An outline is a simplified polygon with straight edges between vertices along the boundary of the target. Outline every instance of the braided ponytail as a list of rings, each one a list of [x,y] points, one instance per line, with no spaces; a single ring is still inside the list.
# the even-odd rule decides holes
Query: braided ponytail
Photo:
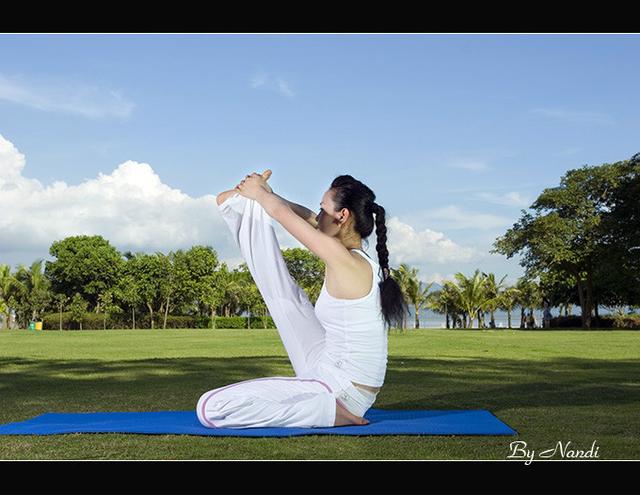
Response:
[[[392,275],[392,271],[389,266],[389,253],[387,247],[387,230],[385,220],[386,213],[384,208],[375,202],[375,195],[371,189],[361,182],[349,175],[342,175],[335,178],[330,187],[334,192],[334,201],[336,211],[346,207],[352,213],[354,220],[353,227],[363,240],[370,236],[375,226],[377,240],[376,247],[380,267],[382,271],[382,279],[379,283],[382,315],[389,328],[394,325],[401,326],[407,311],[407,306],[401,288]]]
[[[383,271],[383,277],[385,281],[390,276],[388,260],[388,251],[386,246],[387,238],[387,231],[385,223],[385,211],[383,207],[374,202],[373,205],[373,211],[375,215],[375,219],[377,240],[376,249],[378,253],[379,263]]]

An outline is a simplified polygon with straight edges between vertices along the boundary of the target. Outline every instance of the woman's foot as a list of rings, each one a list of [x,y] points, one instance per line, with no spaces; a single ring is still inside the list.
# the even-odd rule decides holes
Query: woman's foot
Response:
[[[335,422],[334,426],[355,425],[363,425],[370,424],[368,420],[364,418],[356,416],[340,405],[336,399],[336,415]]]
[[[236,185],[236,188],[226,191],[219,193],[216,197],[216,201],[218,206],[222,204],[226,199],[235,193],[239,193]],[[261,175],[265,182],[263,183],[269,192],[272,192],[272,188],[268,185],[266,181],[271,177],[272,173],[271,169],[267,169]]]
[[[263,172],[262,176],[265,181],[268,181],[272,174],[272,170],[268,169]],[[270,193],[272,191],[271,187],[267,184],[265,184]]]

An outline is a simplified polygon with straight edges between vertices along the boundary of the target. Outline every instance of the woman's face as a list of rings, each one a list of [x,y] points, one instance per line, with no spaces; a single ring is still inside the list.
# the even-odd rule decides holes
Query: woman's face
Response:
[[[319,206],[319,212],[315,219],[318,222],[317,229],[330,236],[335,236],[340,232],[340,227],[348,217],[348,210],[344,207],[340,212],[336,212],[334,208],[333,193],[330,188],[324,193]]]

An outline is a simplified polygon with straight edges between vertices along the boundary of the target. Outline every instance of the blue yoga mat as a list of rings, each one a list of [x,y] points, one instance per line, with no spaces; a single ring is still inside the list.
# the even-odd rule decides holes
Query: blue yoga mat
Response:
[[[0,425],[0,435],[46,435],[76,433],[126,433],[149,434],[180,434],[210,436],[273,437],[285,437],[307,435],[517,435],[517,431],[511,428],[487,410],[391,410],[370,408],[364,416],[371,422],[363,426],[345,426],[325,428],[295,428],[291,427],[253,428],[207,428],[201,425],[194,411],[123,412],[79,413],[47,413],[25,421]]]

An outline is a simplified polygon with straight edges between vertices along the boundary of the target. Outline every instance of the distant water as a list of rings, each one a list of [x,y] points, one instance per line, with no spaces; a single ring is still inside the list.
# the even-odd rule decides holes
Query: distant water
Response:
[[[420,328],[446,328],[446,319],[444,315],[437,314],[429,310],[420,310],[419,324]],[[503,311],[496,311],[494,314],[494,320],[497,328],[508,328],[508,319],[507,312]],[[511,328],[520,328],[520,310],[519,308],[511,313]],[[407,318],[407,328],[415,328],[415,312],[413,307],[409,307],[409,315]],[[542,327],[542,310],[533,310],[536,327]],[[560,315],[560,308],[551,308],[551,316],[556,317]],[[484,322],[487,327],[490,323],[490,314],[486,313],[484,317]],[[573,316],[580,316],[580,307],[573,307]],[[599,308],[599,315],[602,316],[611,314],[603,308]],[[477,329],[477,317],[473,323],[473,327]],[[452,321],[450,317],[450,325],[452,325]],[[529,314],[527,309],[525,314]],[[564,310],[561,314],[564,315]]]

